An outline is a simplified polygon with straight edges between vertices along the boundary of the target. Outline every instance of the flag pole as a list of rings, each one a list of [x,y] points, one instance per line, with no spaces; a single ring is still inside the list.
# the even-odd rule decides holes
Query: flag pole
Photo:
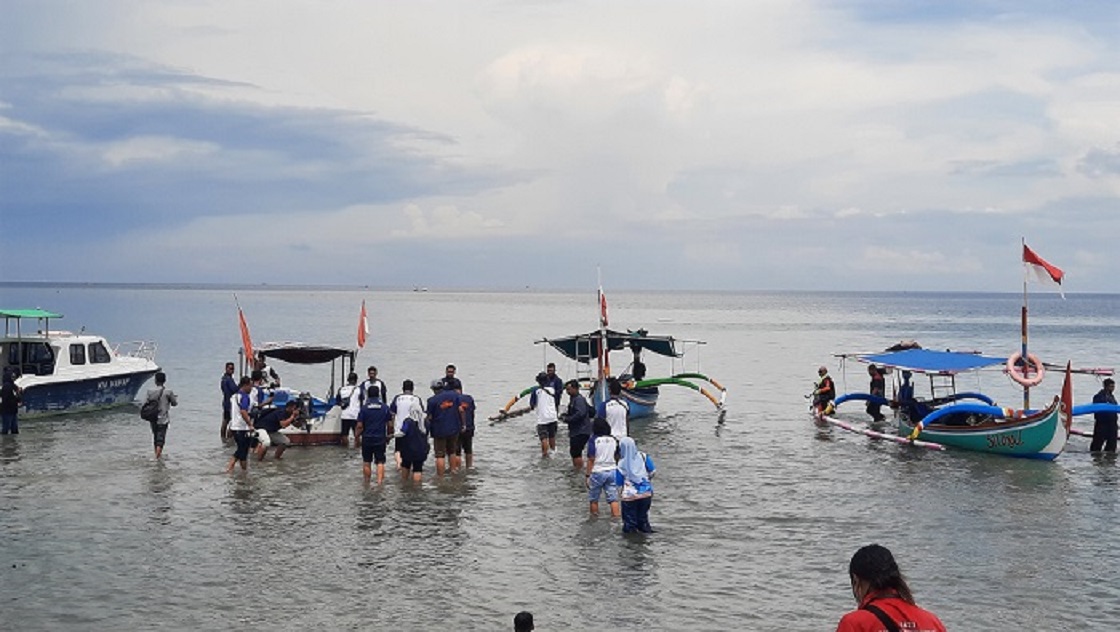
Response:
[[[1025,376],[1029,368],[1030,364],[1028,360],[1028,328],[1027,273],[1024,267],[1023,290],[1023,303],[1021,311],[1021,360],[1023,363],[1023,371]],[[1024,414],[1029,408],[1029,387],[1023,386],[1023,408]],[[1025,237],[1021,237],[1021,253],[1026,253]]]

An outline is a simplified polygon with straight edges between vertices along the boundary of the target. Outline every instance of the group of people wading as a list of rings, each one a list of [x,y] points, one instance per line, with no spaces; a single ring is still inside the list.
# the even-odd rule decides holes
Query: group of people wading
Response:
[[[530,409],[536,413],[536,428],[543,459],[555,451],[562,393],[568,393],[568,404],[563,420],[568,427],[569,451],[574,470],[584,474],[590,514],[598,515],[600,498],[605,495],[612,517],[622,516],[624,533],[653,533],[648,517],[653,495],[651,479],[655,471],[653,460],[646,454],[638,450],[636,443],[629,435],[629,406],[623,397],[621,382],[612,378],[607,381],[609,396],[595,411],[580,391],[579,381],[573,380],[564,383],[556,374],[554,363],[549,363],[545,371],[536,376],[537,387],[530,394]]]
[[[458,471],[465,461],[465,468],[473,467],[473,443],[476,407],[472,397],[464,393],[454,365],[447,365],[444,377],[430,382],[432,394],[426,401],[415,394],[413,380],[403,380],[401,393],[388,401],[387,388],[373,365],[367,369],[367,379],[359,384],[357,372],[347,375],[347,384],[340,388],[333,402],[341,408],[341,445],[349,446],[353,435],[353,446],[362,450],[363,476],[367,482],[376,475],[376,483],[381,484],[384,480],[389,440],[393,439],[394,458],[402,479],[418,482],[422,479],[423,466],[434,448],[437,476]],[[232,436],[236,449],[227,467],[229,473],[239,464],[242,470],[247,470],[248,453],[255,447],[258,460],[266,458],[267,446],[254,440],[259,429],[265,430],[275,451],[275,459],[280,459],[291,441],[281,430],[300,422],[301,410],[297,401],[289,400],[284,407],[270,407],[272,400],[265,387],[266,376],[271,376],[276,387],[279,379],[274,372],[260,366],[236,383],[233,378],[234,364],[227,362],[221,382],[223,397],[222,437]]]

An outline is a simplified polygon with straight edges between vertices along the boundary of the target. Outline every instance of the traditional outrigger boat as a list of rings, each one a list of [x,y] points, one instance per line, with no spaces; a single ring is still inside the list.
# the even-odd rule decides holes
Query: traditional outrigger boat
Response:
[[[608,399],[608,380],[612,379],[609,357],[610,352],[628,350],[631,354],[631,360],[624,371],[616,377],[623,387],[621,396],[629,405],[629,414],[632,419],[652,415],[658,402],[661,386],[681,386],[700,393],[714,405],[722,420],[725,410],[727,392],[725,387],[714,379],[700,372],[672,372],[668,377],[647,377],[642,355],[645,351],[672,360],[683,360],[688,349],[706,344],[702,341],[680,339],[669,336],[651,335],[644,329],[623,332],[607,329],[606,302],[600,289],[599,293],[600,315],[600,328],[596,331],[557,338],[543,338],[534,344],[546,344],[577,365],[577,380],[590,392],[593,406],[597,407]],[[531,386],[514,395],[498,413],[489,419],[493,421],[529,412],[527,407],[513,409],[517,402],[531,393],[537,386]],[[707,382],[718,392],[718,396],[696,382]]]
[[[104,337],[81,331],[77,333],[50,329],[50,320],[62,318],[61,314],[39,309],[0,309],[5,325],[3,336],[0,340],[0,366],[5,374],[16,375],[15,383],[22,389],[21,417],[28,418],[109,408],[132,403],[145,382],[161,369],[154,360],[155,344],[148,341],[126,342],[112,348]],[[37,325],[26,331],[23,322],[35,320]]]
[[[857,426],[837,418],[829,411],[813,411],[818,419],[849,431],[923,447],[941,449],[947,446],[966,450],[1037,459],[1052,460],[1062,452],[1071,434],[1086,434],[1071,427],[1074,417],[1101,412],[1120,413],[1120,405],[1097,403],[1075,406],[1072,393],[1072,373],[1083,373],[1100,376],[1113,374],[1109,369],[1073,369],[1068,361],[1064,367],[1047,366],[1028,350],[1027,278],[1032,274],[1043,282],[1060,286],[1064,273],[1031,250],[1023,241],[1022,260],[1028,273],[1024,279],[1021,315],[1021,349],[1008,357],[988,357],[975,353],[930,351],[911,345],[897,345],[886,353],[841,354],[842,361],[848,357],[886,369],[895,376],[895,397],[891,400],[866,393],[855,393],[837,397],[833,405],[837,408],[846,401],[863,400],[878,405],[890,405],[895,413],[898,435],[892,436],[872,428]],[[978,392],[957,392],[955,376],[967,372],[974,372],[1002,364],[1004,373],[1022,388],[1023,406],[1019,409],[1000,407],[991,397]],[[1065,378],[1061,392],[1044,410],[1030,408],[1030,391],[1043,382],[1047,368],[1064,368]],[[930,383],[930,397],[923,399],[916,396],[910,378],[915,373],[928,375]]]
[[[1018,410],[1000,406],[990,397],[977,391],[957,391],[957,375],[1006,364],[1008,359],[980,355],[975,353],[908,349],[876,354],[843,354],[839,357],[878,366],[893,376],[895,396],[891,399],[867,393],[849,393],[836,398],[834,405],[837,409],[846,402],[860,401],[889,406],[894,410],[897,435],[891,435],[847,422],[831,414],[817,413],[818,419],[846,430],[924,448],[942,449],[946,447],[1018,457],[1052,460],[1062,452],[1069,437],[1073,413],[1072,390],[1068,376],[1061,396],[1056,398],[1043,410]],[[916,395],[912,378],[915,374],[929,377],[929,397]]]

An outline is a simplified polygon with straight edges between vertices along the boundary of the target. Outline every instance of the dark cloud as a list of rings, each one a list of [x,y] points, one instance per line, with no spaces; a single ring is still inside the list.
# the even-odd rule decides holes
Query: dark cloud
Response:
[[[462,167],[439,156],[456,143],[448,136],[379,119],[368,113],[318,108],[268,107],[237,100],[205,97],[198,89],[245,89],[251,86],[201,77],[114,54],[71,54],[0,61],[0,115],[11,122],[0,126],[0,210],[8,230],[34,230],[49,216],[56,236],[96,237],[116,234],[127,227],[185,222],[197,216],[336,208],[354,204],[377,204],[419,196],[471,194],[518,180],[518,174]],[[171,155],[112,160],[105,158],[110,149],[126,155],[132,142],[150,143],[157,154],[165,143]]]
[[[1095,148],[1087,152],[1078,163],[1077,171],[1091,178],[1100,178],[1120,174],[1120,146],[1110,151],[1103,149]]]

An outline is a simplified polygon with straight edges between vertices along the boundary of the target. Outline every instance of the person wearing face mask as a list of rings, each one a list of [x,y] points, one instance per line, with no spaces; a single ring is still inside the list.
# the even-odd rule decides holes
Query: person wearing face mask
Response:
[[[849,572],[853,595],[859,605],[857,609],[846,614],[839,622],[836,632],[901,632],[946,632],[946,628],[936,615],[916,605],[910,589],[889,550],[877,544],[861,547],[852,557],[849,566]]]

